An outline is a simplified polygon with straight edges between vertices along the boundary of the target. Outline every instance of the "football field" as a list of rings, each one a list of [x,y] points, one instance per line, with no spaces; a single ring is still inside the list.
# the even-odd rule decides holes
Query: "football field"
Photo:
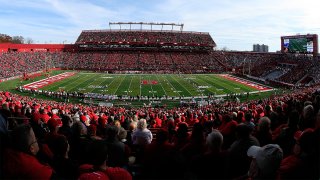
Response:
[[[250,81],[241,79],[227,74],[148,74],[112,74],[98,73],[76,72],[67,72],[52,77],[25,85],[23,86],[26,88],[30,88],[51,91],[82,92],[80,93],[93,93],[113,95],[138,96],[148,96],[152,97],[156,96],[160,97],[164,96],[175,97],[190,97],[216,95],[247,93],[265,91],[270,91],[272,88],[259,85]]]

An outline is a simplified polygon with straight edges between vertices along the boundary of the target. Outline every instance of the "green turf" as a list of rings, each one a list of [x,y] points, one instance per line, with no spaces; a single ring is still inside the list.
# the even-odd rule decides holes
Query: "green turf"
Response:
[[[128,95],[135,96],[139,95],[152,97],[153,96],[184,97],[207,95],[213,94],[216,95],[239,93],[243,93],[243,95],[238,97],[240,98],[241,102],[254,99],[262,99],[270,96],[274,94],[274,92],[263,92],[255,94],[251,94],[248,99],[245,95],[248,92],[252,92],[256,90],[247,86],[226,79],[217,75],[211,74],[184,74],[180,75],[174,74],[149,74],[139,75],[135,74],[131,75],[124,74],[120,75],[85,72],[82,71],[71,77],[42,88],[44,90],[57,91],[62,89],[66,91],[90,92],[97,93],[121,95]],[[0,83],[0,91],[9,91],[18,94],[44,99],[60,101],[64,101],[61,99],[57,99],[43,95],[35,95],[27,93],[22,93],[14,89],[19,86],[27,84],[45,78],[45,76],[40,76],[27,81],[22,81],[19,79],[12,80]],[[113,100],[114,105],[129,104],[136,107],[141,107],[145,104],[151,103],[149,102],[154,100],[151,97],[150,101],[146,100],[135,101],[123,100]],[[166,100],[162,99],[160,105],[164,105],[169,108],[178,106],[180,103],[180,99],[173,100],[169,98]],[[80,99],[74,98],[70,98],[70,102],[77,103],[83,103]],[[51,76],[65,72],[67,71],[52,71]],[[140,84],[144,80],[151,82],[151,84]],[[157,84],[152,84],[152,80],[157,82]],[[281,94],[280,89],[276,94]]]
[[[185,74],[181,75],[175,74],[121,74],[117,75],[113,74],[93,73],[84,73],[80,72],[70,77],[42,88],[43,90],[54,91],[58,91],[62,89],[67,92],[73,92],[75,91],[85,93],[91,92],[92,93],[97,93],[113,95],[144,96],[156,96],[161,97],[165,96],[186,97],[216,95],[253,92],[257,90],[236,82],[234,82],[214,74]]]

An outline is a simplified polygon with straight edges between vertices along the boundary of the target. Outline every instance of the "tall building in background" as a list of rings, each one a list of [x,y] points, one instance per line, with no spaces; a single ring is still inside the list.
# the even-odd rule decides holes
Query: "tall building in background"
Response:
[[[269,49],[268,45],[261,44],[263,45],[258,44],[254,44],[253,47],[253,52],[268,52],[269,50]]]

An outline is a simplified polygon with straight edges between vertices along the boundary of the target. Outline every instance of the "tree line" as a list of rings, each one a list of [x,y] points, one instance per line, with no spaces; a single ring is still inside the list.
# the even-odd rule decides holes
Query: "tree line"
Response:
[[[35,42],[30,38],[26,38],[22,36],[10,36],[6,34],[1,34],[0,32],[0,43],[7,43],[22,44],[31,44]]]

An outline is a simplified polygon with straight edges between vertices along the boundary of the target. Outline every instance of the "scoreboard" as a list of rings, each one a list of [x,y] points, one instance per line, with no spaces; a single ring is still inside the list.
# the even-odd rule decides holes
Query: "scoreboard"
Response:
[[[318,38],[317,34],[309,34],[305,35],[301,35],[287,36],[282,36],[281,39],[281,52],[286,53],[293,53],[306,54],[310,54],[317,55],[318,53]]]

